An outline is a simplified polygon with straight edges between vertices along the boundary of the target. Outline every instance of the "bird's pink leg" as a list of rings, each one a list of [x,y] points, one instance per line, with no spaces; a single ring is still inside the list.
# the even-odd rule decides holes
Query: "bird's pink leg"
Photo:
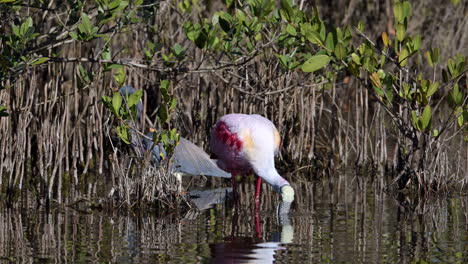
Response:
[[[256,234],[256,238],[262,238],[261,223],[259,211],[257,206],[256,206],[254,214],[255,220],[255,226]]]
[[[259,210],[260,210],[260,200],[261,188],[262,178],[258,177],[257,179],[255,193],[255,202],[254,211],[255,221],[256,237],[258,238],[262,238],[261,225]]]

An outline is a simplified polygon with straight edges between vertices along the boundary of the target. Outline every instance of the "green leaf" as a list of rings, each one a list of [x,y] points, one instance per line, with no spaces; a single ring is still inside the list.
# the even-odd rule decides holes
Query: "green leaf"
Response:
[[[447,65],[450,73],[452,77],[454,77],[458,75],[458,70],[456,66],[456,64],[454,60],[450,58],[447,62]]]
[[[400,51],[399,57],[398,55],[398,60],[399,64],[403,67],[405,66],[408,60],[409,54],[410,56],[409,52],[406,47],[404,48]]]
[[[12,28],[14,35],[18,36],[16,37],[21,37],[20,32],[20,30],[18,26],[14,24],[12,24]]]
[[[406,18],[409,18],[411,14],[411,3],[409,1],[405,1],[402,4],[402,8],[403,16],[404,20]]]
[[[381,79],[385,79],[386,75],[387,76],[384,70],[383,69],[379,69],[377,72],[377,74],[380,80]]]
[[[402,87],[403,93],[402,92],[401,97],[403,97],[409,99],[408,96],[410,92],[410,87],[411,89],[410,85],[406,84],[407,83],[402,83]]]
[[[369,57],[365,56],[362,60],[362,63],[365,69],[370,73],[375,71],[376,63],[375,59],[373,57]]]
[[[294,15],[294,11],[292,7],[292,2],[289,0],[281,0],[281,5],[280,14],[283,20],[287,21],[288,22],[292,22]]]
[[[169,115],[167,109],[164,105],[160,105],[158,109],[158,117],[161,122],[167,123],[169,120]]]
[[[343,41],[343,33],[341,29],[342,28],[337,27],[336,29],[335,27],[335,32],[337,41],[338,43]]]
[[[412,43],[414,51],[418,51],[420,49],[421,45],[421,37],[420,35],[416,35],[412,41]]]
[[[175,54],[175,55],[179,55],[180,53],[184,51],[184,50],[178,43],[174,45],[173,49],[172,49]]]
[[[113,76],[115,81],[117,82],[118,86],[120,86],[120,87],[124,85],[126,80],[126,75],[124,67],[121,67],[117,68]]]
[[[356,53],[352,53],[351,56],[352,60],[358,65],[361,65],[361,58]]]
[[[82,12],[81,15],[81,17],[83,28],[81,29],[85,32],[82,33],[86,33],[91,34],[92,32],[92,26],[91,21],[89,17],[86,13]]]
[[[338,43],[336,46],[334,51],[336,56],[339,60],[343,60],[346,56],[346,48],[342,45],[344,44]]]
[[[434,64],[437,64],[439,61],[439,55],[440,51],[439,48],[433,48],[435,49],[431,49],[431,57]]]
[[[464,109],[466,110],[463,110],[462,117],[463,120],[461,124],[463,125],[460,125],[461,127],[464,126],[468,127],[468,109]],[[466,138],[468,138],[468,135],[466,135]],[[460,120],[459,121],[460,123]]]
[[[164,102],[168,103],[170,100],[169,88],[170,86],[170,81],[166,80],[162,80],[160,84],[160,91],[163,98]]]
[[[398,23],[395,28],[396,30],[397,40],[401,42],[404,40],[406,31],[406,27],[405,24]]]
[[[364,31],[365,25],[362,21],[359,21],[358,24],[358,30],[362,32]]]
[[[432,115],[431,108],[428,104],[424,109],[421,117],[422,127],[423,130],[429,127],[431,119],[432,119]]]
[[[426,95],[428,98],[434,94],[437,90],[439,86],[439,83],[437,82],[435,82],[430,84]]]
[[[382,101],[384,96],[385,96],[385,92],[381,89],[378,87],[374,85],[373,86],[374,90],[377,95],[379,95],[379,97]]]
[[[434,129],[433,131],[433,135],[434,137],[438,137],[439,135],[439,130],[438,129]]]
[[[103,50],[102,54],[101,55],[102,59],[106,60],[110,60],[112,58],[111,53],[109,49],[110,48],[106,46]]]
[[[117,127],[117,132],[119,136],[125,144],[130,144],[128,129],[126,126],[122,125]]]
[[[170,130],[169,139],[170,137],[170,139],[174,144],[175,145],[179,142],[180,136],[176,129],[174,128]]]
[[[31,65],[38,65],[48,61],[51,58],[44,57],[40,57],[35,59],[31,62]]]
[[[326,47],[331,51],[334,51],[335,49],[335,43],[333,34],[330,31],[327,35],[325,43]]]
[[[129,108],[139,103],[140,100],[143,94],[143,91],[141,90],[137,90],[137,91],[129,96],[128,99],[127,103]]]
[[[178,6],[182,12],[190,12],[192,9],[192,5],[190,1],[186,0],[182,1],[180,1],[178,5]]]
[[[187,38],[193,42],[195,42],[199,34],[200,34],[201,28],[200,24],[196,23],[194,24],[189,21],[187,21],[184,25],[184,30],[187,37]]]
[[[169,145],[170,143],[169,136],[168,138],[167,131],[166,131],[162,133],[160,138],[161,142],[165,145]]]
[[[80,63],[78,67],[80,74],[81,77],[85,83],[90,83],[92,78],[93,78],[92,74],[87,72],[81,64]]]
[[[318,70],[326,66],[330,61],[330,57],[326,55],[317,55],[310,57],[301,67],[302,71],[305,72],[313,72]]]
[[[392,89],[387,89],[385,93],[385,97],[382,98],[384,99],[386,103],[391,104],[393,101],[394,97],[394,93]]]
[[[172,51],[176,57],[179,61],[183,60],[185,56],[185,49],[181,46],[179,44],[175,44],[172,49]]]
[[[169,109],[172,110],[174,110],[176,108],[177,104],[177,100],[176,98],[172,98]]]
[[[168,80],[162,80],[160,83],[160,88],[163,89],[168,90],[170,85],[170,81]]]
[[[31,17],[28,17],[25,23],[26,23],[26,27],[29,28],[31,28],[33,25],[33,21]]]
[[[457,116],[458,114],[457,122],[460,127],[462,127],[467,120],[463,119],[465,118],[464,112],[462,108],[463,107],[458,106],[455,112]]]
[[[22,23],[20,27],[19,34],[24,37],[28,31],[29,29],[30,28],[31,28],[33,24],[32,19],[31,17],[28,17],[25,22]]]
[[[75,32],[69,32],[70,37],[75,40],[79,40],[79,37],[77,33]]]
[[[322,41],[319,33],[315,31],[309,31],[306,36],[307,40],[312,43],[321,45],[322,43]]]
[[[289,63],[288,56],[286,55],[275,54],[276,56],[280,61],[281,66],[286,70],[289,70],[289,65],[288,67]]]
[[[439,49],[437,48],[433,48],[435,49],[430,49],[430,50],[425,52],[425,54],[424,54],[430,66],[432,67],[436,64],[438,63],[439,57]]]
[[[6,110],[7,110],[6,106],[0,106],[0,117],[4,117],[9,115],[8,114]]]
[[[421,82],[421,90],[425,93],[426,93],[429,87],[430,81],[428,80],[422,79]]]
[[[400,23],[402,22],[404,17],[403,14],[403,7],[400,1],[395,1],[394,6],[394,15],[396,22]]]
[[[430,67],[433,67],[434,66],[434,62],[433,62],[431,54],[429,51],[426,51],[424,55],[425,55],[427,61]]]
[[[455,84],[453,88],[453,90],[451,94],[452,95],[453,103],[456,105],[461,105],[461,104],[463,100],[463,92],[459,91],[459,85],[457,84]]]
[[[297,31],[296,31],[295,27],[290,24],[288,24],[286,28],[286,32],[290,35],[292,36],[296,36],[297,35]]]
[[[122,98],[120,93],[118,92],[114,92],[112,99],[112,105],[114,112],[117,116],[120,116],[119,112],[122,105]]]
[[[113,111],[112,102],[112,98],[111,98],[107,96],[102,96],[101,99],[102,99],[102,103],[103,103],[105,107],[111,111]]]

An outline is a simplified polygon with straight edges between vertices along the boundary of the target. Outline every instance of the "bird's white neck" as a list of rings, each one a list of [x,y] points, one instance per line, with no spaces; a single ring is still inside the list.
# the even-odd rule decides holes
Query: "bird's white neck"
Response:
[[[281,186],[282,187],[286,185],[289,185],[289,182],[282,177],[277,171],[274,167],[266,169],[256,168],[255,171],[259,177],[260,177],[271,185],[272,185],[276,192],[280,193]]]

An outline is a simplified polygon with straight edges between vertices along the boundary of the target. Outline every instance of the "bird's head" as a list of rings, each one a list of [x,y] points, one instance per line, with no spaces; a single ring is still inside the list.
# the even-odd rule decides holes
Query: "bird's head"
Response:
[[[282,197],[283,202],[293,202],[294,200],[294,195],[295,193],[293,188],[289,185],[285,185],[280,188],[280,193]]]

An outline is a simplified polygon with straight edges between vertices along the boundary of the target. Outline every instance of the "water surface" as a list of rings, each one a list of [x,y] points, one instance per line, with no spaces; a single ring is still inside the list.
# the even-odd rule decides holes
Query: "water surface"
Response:
[[[339,180],[299,183],[295,185],[297,197],[288,218],[277,218],[276,211],[278,196],[268,188],[264,188],[261,210],[256,215],[253,208],[253,184],[241,183],[241,207],[235,211],[230,198],[224,199],[231,189],[199,190],[191,193],[201,211],[193,210],[181,216],[174,214],[162,217],[143,213],[137,215],[117,213],[111,214],[98,211],[86,213],[63,207],[46,212],[34,209],[15,210],[5,209],[0,210],[0,263],[189,263],[396,263],[467,263],[468,240],[467,233],[467,197],[444,197],[422,202],[411,201],[404,197],[389,195],[362,179]]]

